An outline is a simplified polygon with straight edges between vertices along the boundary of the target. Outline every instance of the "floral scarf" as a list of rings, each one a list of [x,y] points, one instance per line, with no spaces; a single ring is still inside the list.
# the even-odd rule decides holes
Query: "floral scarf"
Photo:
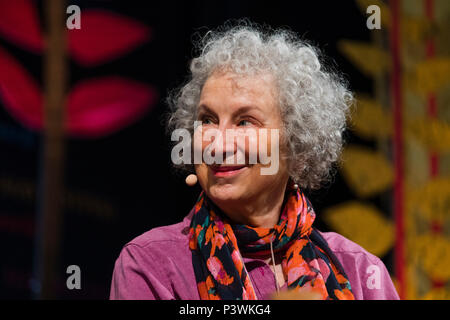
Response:
[[[326,240],[311,226],[315,218],[315,214],[307,198],[299,189],[287,191],[285,201],[279,221],[273,228],[255,228],[245,225],[230,224],[230,220],[226,216],[202,191],[195,206],[190,228],[190,239],[189,244],[192,254],[193,265],[200,297],[204,300],[233,300],[237,299],[250,300],[257,299],[253,285],[245,268],[241,253],[257,256],[267,255],[270,251],[270,241],[275,252],[284,250],[282,265],[283,272],[287,277],[288,288],[293,290],[307,288],[320,295],[321,299],[354,299],[348,279],[341,265],[328,246]]]

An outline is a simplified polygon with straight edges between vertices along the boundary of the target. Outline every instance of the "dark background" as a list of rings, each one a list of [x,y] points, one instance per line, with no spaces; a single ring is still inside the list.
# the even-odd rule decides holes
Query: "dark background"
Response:
[[[82,139],[66,138],[65,189],[73,193],[95,199],[95,203],[87,201],[86,207],[79,205],[65,206],[64,215],[61,273],[55,277],[61,278],[60,297],[66,299],[106,299],[109,295],[109,288],[115,260],[124,244],[151,228],[178,222],[189,212],[199,194],[199,187],[189,188],[184,183],[184,177],[176,176],[170,166],[170,152],[162,121],[167,108],[165,100],[168,91],[183,83],[187,75],[189,61],[193,53],[191,41],[194,33],[204,34],[206,30],[220,26],[227,20],[246,17],[255,22],[267,24],[274,28],[282,27],[294,30],[320,48],[347,77],[353,91],[371,93],[372,81],[364,76],[339,53],[336,46],[338,39],[370,41],[370,35],[366,25],[366,18],[353,1],[273,1],[264,3],[259,1],[118,1],[68,1],[81,6],[81,20],[85,8],[102,8],[136,19],[152,28],[153,34],[151,40],[130,53],[109,63],[93,68],[84,68],[70,61],[70,86],[80,80],[103,75],[122,75],[151,84],[157,89],[159,96],[158,104],[148,113],[132,125],[107,137],[96,139]],[[31,298],[31,282],[37,206],[36,187],[40,177],[41,134],[27,129],[9,115],[0,103],[0,180],[0,234],[0,298]],[[338,173],[332,186],[309,194],[318,215],[315,225],[322,231],[330,231],[320,219],[321,209],[354,197]],[[42,79],[42,57],[23,50],[0,37],[0,45],[21,62],[36,79]],[[69,290],[65,288],[66,267],[72,264],[80,266],[82,274],[82,290]],[[347,132],[346,141],[371,145]],[[38,2],[41,17],[43,15],[42,2]],[[383,259],[389,267],[389,255]]]

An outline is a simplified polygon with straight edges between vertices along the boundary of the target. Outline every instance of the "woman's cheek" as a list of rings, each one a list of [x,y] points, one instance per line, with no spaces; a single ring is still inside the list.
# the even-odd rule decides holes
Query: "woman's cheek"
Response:
[[[252,128],[244,131],[240,131],[236,134],[237,150],[238,153],[244,153],[248,164],[255,164],[270,165],[271,161],[275,162],[278,160],[271,157],[279,154],[279,130],[274,128],[260,128],[256,129]]]
[[[245,152],[248,158],[249,164],[256,164],[260,161],[258,160],[259,148],[258,137],[259,135],[258,130],[255,130],[257,134],[250,135],[248,141]]]
[[[201,127],[199,127],[194,131],[193,140],[193,147],[192,149],[194,154],[193,159],[194,157],[194,164],[200,164],[204,162],[203,160],[203,156],[205,149],[211,144],[211,140],[212,139],[208,140],[208,136],[211,136],[211,130],[206,130],[206,134],[205,132],[205,128]]]

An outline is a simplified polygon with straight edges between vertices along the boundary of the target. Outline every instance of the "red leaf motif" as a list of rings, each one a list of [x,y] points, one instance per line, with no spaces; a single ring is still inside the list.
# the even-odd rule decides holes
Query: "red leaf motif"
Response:
[[[150,38],[151,34],[151,29],[145,25],[135,20],[113,13],[96,9],[86,10],[81,12],[81,29],[73,29],[68,31],[68,42],[69,50],[74,59],[80,64],[86,66],[91,66],[113,60],[130,51]]]
[[[73,136],[95,138],[105,136],[126,126],[135,121],[151,108],[155,103],[157,95],[156,90],[151,86],[138,82],[118,77],[106,77],[106,78],[87,80],[75,86],[73,90],[68,97],[67,122],[66,124],[68,132]]]
[[[42,129],[43,119],[43,98],[38,84],[22,65],[4,50],[0,48],[0,96],[6,109],[10,112],[9,113],[27,127],[34,130],[38,130]]]
[[[0,0],[0,34],[11,41],[26,48],[27,49],[37,53],[41,52],[44,46],[37,11],[33,1],[27,0]]]

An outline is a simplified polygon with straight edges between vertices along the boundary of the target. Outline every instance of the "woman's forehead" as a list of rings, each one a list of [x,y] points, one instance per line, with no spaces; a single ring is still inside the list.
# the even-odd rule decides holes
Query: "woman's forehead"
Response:
[[[244,76],[226,73],[226,74],[212,75],[206,82],[203,87],[200,99],[200,105],[205,105],[211,107],[219,101],[222,103],[227,102],[233,104],[242,105],[242,104],[259,106],[261,104],[274,103],[274,92],[275,90],[272,79],[266,75]]]
[[[262,87],[267,90],[267,87],[273,87],[274,85],[273,77],[270,73],[247,74],[239,74],[229,71],[217,71],[212,73],[206,81],[204,86],[211,86],[227,88],[231,90],[240,91],[253,91],[258,89]]]

